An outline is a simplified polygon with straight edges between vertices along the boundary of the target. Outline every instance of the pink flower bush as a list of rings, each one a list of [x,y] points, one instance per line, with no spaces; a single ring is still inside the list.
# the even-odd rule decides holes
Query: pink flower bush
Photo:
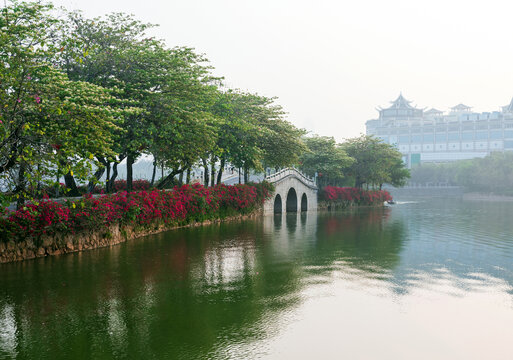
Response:
[[[343,187],[327,186],[322,190],[321,199],[329,202],[352,203],[360,205],[369,205],[382,204],[383,202],[392,200],[391,194],[384,190],[378,190],[374,191],[361,189],[352,187]]]
[[[37,239],[42,235],[46,234],[51,235],[56,233],[86,231],[108,226],[112,224],[127,224],[143,227],[157,226],[162,224],[169,225],[181,225],[193,222],[224,217],[239,214],[248,214],[263,204],[264,200],[272,195],[272,185],[265,183],[260,184],[236,185],[232,186],[218,185],[212,188],[206,188],[199,184],[176,187],[170,191],[163,190],[137,191],[129,194],[125,191],[99,197],[85,196],[80,201],[59,203],[47,199],[37,204],[30,204],[22,209],[15,212],[6,212],[0,219],[0,240],[7,241],[11,239],[21,241],[27,238]]]

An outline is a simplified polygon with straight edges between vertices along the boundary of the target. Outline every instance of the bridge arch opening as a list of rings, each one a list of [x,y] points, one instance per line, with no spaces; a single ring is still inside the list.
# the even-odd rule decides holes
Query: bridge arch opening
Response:
[[[280,194],[277,194],[274,201],[274,213],[276,214],[278,213],[282,213],[282,200]]]
[[[308,201],[306,193],[303,193],[302,197],[301,198],[301,212],[303,212],[307,211],[308,207]]]
[[[287,195],[286,202],[286,212],[297,212],[298,208],[298,201],[297,194],[294,188],[290,188]]]

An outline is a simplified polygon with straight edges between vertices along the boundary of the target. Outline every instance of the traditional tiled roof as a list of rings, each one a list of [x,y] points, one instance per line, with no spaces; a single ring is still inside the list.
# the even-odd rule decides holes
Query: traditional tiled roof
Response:
[[[392,104],[392,106],[388,108],[391,109],[414,109],[416,108],[410,105],[411,101],[408,100],[403,97],[402,93],[401,92],[397,99],[391,102]]]
[[[510,103],[507,105],[502,107],[504,113],[505,112],[513,112],[513,98]]]
[[[469,110],[472,108],[468,106],[461,103],[451,108],[451,110],[456,111],[464,111]]]
[[[426,111],[424,111],[425,116],[426,115],[439,114],[443,114],[443,111],[433,108],[430,109]]]

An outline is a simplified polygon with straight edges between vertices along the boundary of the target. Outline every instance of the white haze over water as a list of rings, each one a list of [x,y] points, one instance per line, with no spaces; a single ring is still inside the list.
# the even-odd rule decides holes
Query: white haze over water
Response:
[[[153,33],[171,46],[189,46],[206,53],[215,69],[215,74],[225,76],[228,86],[277,97],[279,102],[289,114],[289,120],[298,126],[319,134],[335,136],[338,141],[365,132],[365,120],[377,117],[376,106],[386,106],[402,91],[404,96],[420,107],[434,107],[443,110],[462,102],[477,111],[493,111],[508,103],[513,96],[513,45],[511,41],[513,3],[508,1],[461,1],[363,0],[357,1],[245,0],[146,0],[58,0],[53,3],[72,10],[81,9],[89,17],[116,11],[130,12],[142,21],[161,24]]]

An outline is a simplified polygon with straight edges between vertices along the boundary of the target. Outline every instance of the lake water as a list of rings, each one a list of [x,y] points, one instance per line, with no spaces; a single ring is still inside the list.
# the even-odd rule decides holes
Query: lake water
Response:
[[[513,359],[513,203],[466,202],[448,199],[400,203],[391,207],[331,213],[268,216],[246,221],[172,231],[108,248],[30,261],[0,265],[0,359],[108,359],[112,358],[171,359]]]

